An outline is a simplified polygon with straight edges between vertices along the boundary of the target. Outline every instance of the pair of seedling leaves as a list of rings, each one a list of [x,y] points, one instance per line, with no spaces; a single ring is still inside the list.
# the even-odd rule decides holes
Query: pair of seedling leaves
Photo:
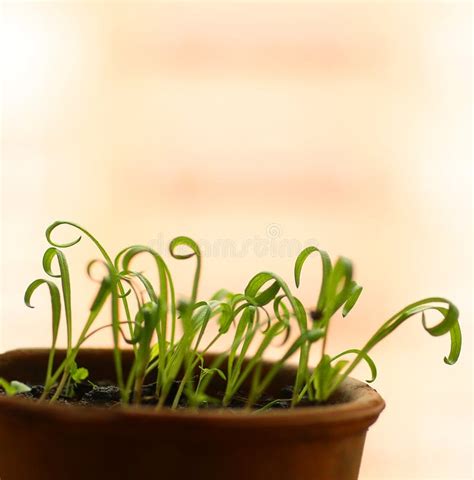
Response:
[[[31,391],[30,387],[24,383],[16,380],[10,382],[0,376],[0,387],[2,387],[4,391],[7,396],[13,396],[18,394],[27,393]],[[74,384],[80,383],[84,381],[88,378],[89,374],[88,370],[83,367],[78,367],[76,362],[72,362],[70,370],[70,387],[67,392],[65,396],[72,396]]]

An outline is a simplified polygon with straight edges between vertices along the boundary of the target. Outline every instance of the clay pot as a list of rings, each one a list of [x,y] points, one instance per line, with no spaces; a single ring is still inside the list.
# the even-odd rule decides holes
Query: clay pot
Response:
[[[359,380],[347,379],[336,394],[339,404],[321,407],[303,407],[291,410],[277,410],[256,414],[230,410],[172,411],[168,409],[158,412],[146,407],[111,408],[52,405],[19,398],[0,396],[0,480],[92,480],[96,479],[231,480],[357,480],[367,428],[376,421],[385,404],[377,392]],[[0,376],[26,382],[43,383],[48,350],[17,350],[0,355]],[[114,379],[111,350],[86,349],[80,352],[78,363],[88,368],[92,379]],[[292,383],[295,372],[292,367],[286,367],[274,382],[275,389]],[[124,354],[125,365],[130,364],[132,355]],[[58,352],[58,361],[65,355]]]

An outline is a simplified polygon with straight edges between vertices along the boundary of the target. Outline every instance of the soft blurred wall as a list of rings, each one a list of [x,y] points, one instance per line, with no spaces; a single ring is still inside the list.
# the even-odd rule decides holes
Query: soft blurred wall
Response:
[[[448,348],[447,340],[428,338],[417,319],[405,325],[373,352],[381,374],[375,385],[387,401],[387,409],[369,435],[362,471],[363,479],[467,479],[472,475],[472,351],[471,66],[471,4],[416,2],[233,4],[106,2],[4,2],[2,33],[3,104],[2,113],[2,349],[49,344],[48,300],[38,293],[35,312],[26,309],[21,301],[26,284],[41,273],[40,258],[45,247],[44,230],[55,219],[70,219],[85,225],[113,250],[132,243],[147,243],[164,250],[171,237],[184,233],[199,239],[205,250],[203,296],[223,286],[237,290],[259,269],[272,269],[290,277],[297,248],[311,242],[355,260],[357,278],[366,289],[350,319],[333,322],[331,349],[360,346],[389,315],[414,299],[443,294],[460,307],[465,345],[459,365],[450,368],[441,361]],[[85,278],[84,264],[97,253],[84,240],[70,255],[76,286],[74,293],[76,319],[86,312],[94,289]],[[308,304],[314,300],[319,276],[307,269],[301,295]],[[172,264],[184,295],[189,287],[190,266]],[[95,338],[95,344],[108,344],[106,335]],[[60,234],[69,239],[74,233],[66,229]]]

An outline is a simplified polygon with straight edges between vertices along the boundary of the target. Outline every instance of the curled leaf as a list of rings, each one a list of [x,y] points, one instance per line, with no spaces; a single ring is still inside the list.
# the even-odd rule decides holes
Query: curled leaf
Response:
[[[371,373],[371,378],[365,381],[368,383],[371,383],[376,379],[377,375],[377,369],[375,363],[369,355],[365,352],[361,350],[357,349],[348,349],[331,358],[331,363],[335,360],[348,354],[355,354],[360,355],[365,362],[366,362],[370,369]]]
[[[307,259],[311,254],[316,252],[320,254],[322,265],[322,279],[317,302],[316,310],[322,311],[324,307],[327,287],[329,277],[332,270],[332,266],[330,258],[327,252],[323,250],[321,250],[314,246],[309,246],[302,251],[297,257],[294,268],[294,277],[296,286],[299,287],[301,278],[301,274],[303,266]]]
[[[201,257],[201,252],[196,242],[190,238],[185,236],[178,236],[171,241],[169,247],[170,254],[177,259],[187,259],[193,256]],[[181,246],[185,246],[191,249],[191,253],[183,254],[176,253],[175,249]]]

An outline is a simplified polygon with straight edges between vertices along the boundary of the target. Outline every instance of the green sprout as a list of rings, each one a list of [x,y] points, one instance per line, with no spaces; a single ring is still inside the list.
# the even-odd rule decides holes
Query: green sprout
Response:
[[[4,391],[7,396],[13,396],[18,394],[30,392],[31,388],[25,384],[16,380],[9,382],[0,376],[0,386]]]
[[[25,302],[30,308],[33,294],[41,285],[46,285],[50,294],[52,318],[52,340],[45,376],[43,394],[39,400],[53,402],[62,395],[74,396],[74,386],[88,379],[88,370],[77,366],[76,359],[84,343],[98,331],[107,328],[112,332],[113,354],[116,379],[122,404],[141,403],[144,384],[152,380],[157,409],[168,407],[176,409],[184,405],[195,408],[213,405],[228,407],[245,391],[245,407],[258,412],[268,410],[281,400],[266,396],[270,386],[284,365],[296,357],[297,367],[291,394],[291,406],[295,407],[303,401],[316,404],[326,402],[360,362],[366,362],[371,372],[369,382],[376,379],[377,369],[369,353],[377,344],[409,318],[420,314],[423,328],[432,336],[450,335],[451,349],[444,362],[451,365],[457,361],[461,350],[461,333],[456,305],[443,297],[431,297],[410,304],[388,319],[361,348],[350,348],[332,357],[326,350],[331,324],[340,313],[345,318],[356,304],[363,289],[353,280],[353,262],[342,256],[333,263],[328,253],[314,246],[304,249],[297,257],[294,268],[294,280],[296,288],[300,286],[303,269],[312,253],[319,255],[322,267],[322,279],[313,309],[306,309],[285,280],[273,272],[265,271],[254,275],[240,294],[221,289],[208,300],[199,298],[202,255],[198,246],[190,237],[180,236],[170,241],[169,252],[173,260],[194,259],[194,275],[189,298],[177,300],[171,272],[162,255],[149,246],[135,245],[122,249],[115,257],[110,256],[100,242],[84,228],[72,222],[56,221],[46,231],[46,239],[50,245],[43,257],[43,268],[47,277],[33,281],[26,290]],[[98,249],[102,259],[88,263],[87,272],[92,279],[92,268],[97,264],[104,266],[104,273],[77,339],[73,339],[73,315],[71,303],[71,280],[65,251],[79,242],[82,236],[88,237]],[[69,242],[59,243],[53,240],[53,233],[63,225],[75,228],[82,235]],[[66,356],[60,363],[54,362],[60,324],[63,318],[66,326]],[[136,256],[145,256],[153,262],[158,282],[133,267]],[[272,346],[282,349],[280,357],[267,368],[263,367],[267,352]],[[227,346],[210,364],[205,364],[205,354],[225,341]],[[133,350],[132,367],[126,372],[122,362],[124,347]],[[9,396],[20,392],[19,387],[0,379],[0,385]],[[441,319],[434,325],[428,326],[425,314],[429,311],[435,311]],[[109,324],[95,327],[96,318],[108,310]],[[313,363],[311,353],[318,343],[320,350],[318,360]],[[222,388],[218,397],[209,387],[217,382]]]

